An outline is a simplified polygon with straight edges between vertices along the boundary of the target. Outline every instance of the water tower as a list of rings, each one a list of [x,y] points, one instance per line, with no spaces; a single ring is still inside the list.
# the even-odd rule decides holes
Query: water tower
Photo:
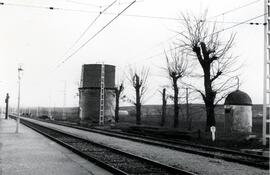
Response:
[[[252,101],[248,94],[242,91],[238,90],[237,90],[230,93],[225,100],[224,106],[225,110],[225,129],[226,133],[236,132],[241,133],[251,133],[252,131]]]
[[[115,98],[114,92],[115,84],[115,66],[111,65],[97,64],[86,64],[82,66],[81,81],[79,91],[79,96],[80,118],[83,123],[89,123],[95,125],[102,125],[106,123],[114,123]]]

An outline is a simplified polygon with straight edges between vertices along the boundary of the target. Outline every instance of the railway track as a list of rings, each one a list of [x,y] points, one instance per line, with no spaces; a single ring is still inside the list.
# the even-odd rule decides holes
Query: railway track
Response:
[[[135,134],[117,132],[109,131],[98,129],[94,129],[86,128],[79,126],[65,123],[49,121],[49,123],[52,123],[65,126],[96,133],[102,134],[115,137],[132,140],[138,142],[150,144],[164,147],[185,152],[191,153],[208,157],[222,159],[228,161],[242,164],[263,169],[269,169],[269,157],[257,155],[252,154],[244,153],[238,151],[226,149],[214,147],[202,145],[198,145],[177,141],[159,138],[155,138],[148,136],[143,136]]]
[[[152,160],[141,157],[103,145],[95,143],[90,141],[71,134],[64,133],[64,132],[36,124],[27,120],[21,119],[21,123],[31,128],[70,149],[74,152],[103,168],[114,174],[121,175],[168,175],[194,175],[194,173],[183,170],[177,168],[162,164]]]

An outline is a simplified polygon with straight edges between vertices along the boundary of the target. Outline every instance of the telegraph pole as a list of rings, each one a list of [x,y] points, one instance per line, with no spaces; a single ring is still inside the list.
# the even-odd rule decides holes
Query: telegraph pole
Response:
[[[64,81],[64,90],[63,103],[62,117],[63,120],[66,120],[66,115],[65,111],[66,103],[66,88],[67,84],[66,86],[66,81]]]
[[[21,65],[18,69],[18,97],[17,112],[17,118],[16,129],[16,133],[20,132],[19,131],[20,117],[20,93],[21,79],[21,73],[23,70],[21,67]]]
[[[39,106],[37,106],[36,111],[36,116],[38,119],[39,113]]]
[[[49,100],[49,104],[48,115],[50,119],[52,119],[51,106],[51,91],[50,89]]]
[[[267,131],[267,127],[269,127],[270,121],[270,76],[270,54],[269,56],[270,48],[270,38],[269,16],[270,18],[268,8],[270,7],[270,3],[268,3],[268,0],[264,0],[264,13],[265,11],[264,20],[264,65],[264,70],[263,89],[263,134],[263,145],[266,145],[267,141],[268,138],[269,140],[270,134],[269,136],[269,131]],[[268,72],[267,70],[268,67]]]

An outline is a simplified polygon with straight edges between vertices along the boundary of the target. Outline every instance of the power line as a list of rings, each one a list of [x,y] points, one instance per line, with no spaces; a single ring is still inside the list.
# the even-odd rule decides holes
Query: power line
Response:
[[[118,5],[121,5],[126,4],[131,2],[119,2]],[[143,0],[140,0],[136,1],[136,3],[145,1]]]
[[[12,3],[8,3],[0,2],[0,5],[18,6],[21,7],[40,8],[52,10],[57,10],[72,11],[77,12],[96,13],[100,13],[102,12],[84,10],[70,9],[61,8],[57,7],[51,7],[53,6],[48,7],[32,5],[18,4]],[[218,32],[224,31],[230,29],[239,25],[245,24],[254,25],[264,25],[264,23],[261,23],[249,22],[262,16],[266,14],[264,14],[242,22],[233,22],[215,21],[205,20],[205,22],[227,23],[234,23],[236,24],[232,26],[224,29]],[[153,16],[142,15],[130,14],[123,14],[123,16],[137,17],[142,18],[156,19],[169,20],[184,20],[182,19],[169,17]],[[249,3],[230,10],[222,13],[218,15],[214,16],[210,18],[209,19],[223,15],[229,13],[256,3],[262,0],[257,0]],[[157,54],[149,57],[145,59],[150,59],[159,55],[163,53],[164,52]],[[103,12],[103,14],[114,15],[118,15],[115,13],[107,13]],[[80,48],[70,55],[70,57],[73,56]],[[88,43],[89,41],[86,42],[86,43],[81,46],[82,47]],[[92,39],[96,36],[95,34]],[[69,58],[69,57],[67,58],[68,60]],[[105,25],[104,28],[106,27]],[[103,29],[100,31],[101,32]],[[98,31],[97,34],[99,33]],[[68,0],[70,1],[72,0]]]
[[[240,22],[239,23],[234,25],[218,31],[212,34],[212,35],[218,33],[220,33],[233,28],[246,23],[253,20],[261,17],[267,14],[265,13],[261,15],[259,15],[257,16],[244,21]],[[147,57],[146,56],[143,60],[148,60],[156,57],[160,55],[164,54],[164,50],[163,52],[160,52],[154,55]],[[178,45],[177,47],[171,48],[166,50],[165,52],[171,51],[172,50],[178,48]],[[265,23],[260,23],[263,25],[265,25]],[[143,59],[139,59],[141,60]],[[138,59],[137,61],[139,61]]]
[[[0,2],[0,5],[14,6],[19,7],[35,8],[47,9],[52,10],[58,9],[60,8],[52,7],[40,6],[34,5],[20,4],[12,3]]]
[[[257,25],[265,25],[265,23],[252,22],[248,23],[246,23],[250,21],[258,18],[265,15],[266,14],[263,14],[251,19],[245,21],[239,22],[226,22],[205,20],[204,22],[208,22],[221,23],[234,23],[236,24],[232,26],[224,29],[220,31],[224,31],[232,28],[242,24]],[[249,6],[258,2],[262,0],[257,0],[252,2],[251,2],[238,7],[224,12],[222,13],[209,18],[210,19],[235,11],[245,7]],[[146,60],[151,59],[157,56],[164,54],[164,52],[160,52],[156,54],[145,58],[143,59]],[[150,17],[148,16],[137,16],[136,14],[136,17]],[[168,18],[171,20],[178,20],[175,18]],[[171,49],[169,49],[165,51],[167,52],[173,50]],[[182,32],[181,32],[176,35],[176,36],[181,33],[184,33]],[[155,18],[160,18],[158,17],[152,17]],[[164,17],[160,17],[163,19],[164,19]],[[168,40],[169,40],[172,38],[170,37]],[[184,19],[179,19],[182,20]],[[174,49],[176,48],[172,48]],[[148,50],[150,50],[149,48]]]
[[[71,9],[58,7],[50,6],[44,6],[32,5],[26,4],[12,3],[0,2],[0,5],[11,6],[18,7],[33,8],[43,9],[50,10],[57,10],[70,11],[77,12],[92,13],[98,13],[100,12],[94,11],[85,10],[75,9]]]
[[[46,9],[53,10],[59,10],[68,11],[88,13],[100,13],[100,11],[90,11],[88,10],[72,9],[58,7],[48,6],[41,6],[33,5],[10,3],[0,2],[0,5],[14,6],[19,7],[36,8]],[[123,16],[135,17],[144,18],[155,19],[172,20],[180,20],[177,18],[170,17],[154,16],[143,15],[131,14],[124,14]],[[102,14],[113,15],[117,15],[117,13],[107,12],[106,14],[105,12]],[[70,0],[69,0],[71,2],[75,2]],[[127,3],[126,1],[125,3]]]
[[[19,7],[33,8],[37,8],[51,10],[58,10],[75,12],[88,13],[102,13],[99,11],[94,11],[77,9],[73,9],[57,7],[49,6],[44,6],[30,5],[22,4],[8,3],[0,2],[0,5],[14,6]],[[181,20],[183,21],[185,19],[173,17],[155,16],[146,15],[130,14],[124,14],[121,16],[132,17],[141,18],[161,20],[168,20],[177,21]],[[239,24],[239,21],[221,21],[205,20],[205,22],[218,23]],[[103,12],[103,14],[110,15],[117,15],[117,13],[109,12]],[[210,19],[213,17],[209,18]],[[251,23],[246,23],[249,24]]]
[[[154,19],[167,20],[180,21],[178,20],[184,21],[184,19],[180,18],[172,17],[156,16],[145,15],[131,14],[125,14],[122,16],[132,17],[143,18]],[[237,24],[240,22],[238,21],[217,21],[209,20],[205,20],[205,22],[218,23],[226,23]],[[116,13],[107,12],[103,14],[111,15],[115,15]],[[248,22],[247,24],[249,24]]]
[[[219,33],[225,31],[243,24],[258,25],[265,25],[265,23],[251,23],[253,22],[248,23],[248,22],[261,17],[267,14],[261,14],[263,15],[259,15],[253,18],[240,22],[234,25],[221,30],[214,33],[213,34]],[[163,50],[162,52],[160,52],[151,56],[147,57],[146,56],[143,60],[148,60],[156,57],[165,53],[164,52]],[[179,48],[177,47],[173,47],[175,48],[171,48],[165,51],[166,52],[168,52],[174,49]],[[183,33],[183,31],[181,32],[174,36],[174,37],[182,33]],[[171,38],[173,37],[170,37],[170,38],[165,41],[172,39]],[[150,50],[149,48],[148,50]],[[139,59],[141,60],[143,59]],[[136,60],[135,62],[137,62]]]
[[[96,16],[96,17],[87,27],[79,37],[73,44],[65,53],[64,56],[77,44],[86,33],[98,19],[102,14],[114,4],[116,4],[114,3],[118,0],[116,0],[108,6],[101,12]]]
[[[102,5],[98,5],[89,3],[81,2],[70,0],[66,0],[66,1],[71,3],[83,5],[95,7],[102,8],[103,6]]]
[[[183,32],[184,31],[180,32],[168,38],[167,39],[160,42],[154,45],[150,48],[146,49],[143,53],[148,52],[148,51],[153,49],[154,48],[158,47],[164,43],[165,42],[169,41],[179,35],[183,33]],[[160,53],[157,54],[146,58],[145,59],[145,60],[152,59],[150,58],[157,56],[155,55],[160,55]],[[131,60],[135,59],[133,58],[138,58],[138,56],[135,56],[130,59]],[[141,54],[142,56],[142,53]]]
[[[71,54],[60,63],[61,64],[63,64],[73,56],[88,43],[93,39],[108,26],[117,18],[131,6],[137,1],[135,0],[132,2],[125,8],[119,13],[111,20],[97,32],[90,38],[85,42],[77,49]],[[58,68],[60,66],[59,64]]]
[[[263,13],[265,14],[259,15],[250,19],[246,20],[234,25],[223,29],[214,33],[212,34],[214,34],[218,33],[223,32],[230,29],[238,26],[246,23],[253,20],[261,17],[266,15],[268,13]],[[259,24],[265,25],[265,23],[261,23]],[[253,23],[248,23],[251,24]]]
[[[104,7],[106,5],[100,5],[89,3],[82,2],[71,0],[65,0],[68,2],[81,5],[90,6],[100,8]],[[130,1],[128,2],[122,2],[118,1],[120,2],[115,5],[120,5],[132,3]],[[145,0],[140,0],[135,2],[139,3],[137,2],[142,2]]]
[[[257,1],[253,1],[249,3],[243,5],[232,9],[221,13],[217,15],[210,17],[209,19],[215,18],[226,14],[230,13],[234,11],[236,11],[243,8],[247,7],[260,1],[262,0],[255,0]]]
[[[251,19],[241,22],[226,22],[216,21],[204,20],[204,22],[208,22],[221,23],[232,23],[236,24],[232,26],[224,29],[220,31],[222,31],[227,30],[231,28],[235,27],[242,24],[257,25],[265,25],[265,23],[252,22],[248,23],[246,23],[252,20],[256,19],[266,14],[263,14]],[[241,6],[230,10],[214,16],[209,18],[209,19],[223,15],[240,9],[251,5],[256,3],[262,0],[258,0],[245,4]],[[144,58],[144,60],[146,60],[151,59],[164,53],[165,52],[158,52],[160,53]],[[137,16],[136,14],[136,17],[148,17],[150,16]],[[178,18],[168,18],[172,20],[178,20],[176,19]],[[174,36],[172,36],[174,37],[184,32],[181,32]],[[159,17],[149,17],[151,18],[159,18]],[[165,41],[172,39],[172,37],[171,37]],[[170,50],[166,50],[166,51],[170,51],[173,49],[168,49]],[[164,42],[162,42],[156,45],[161,45],[159,44]],[[162,17],[160,18],[164,19],[164,17]],[[179,20],[184,20],[182,19],[178,19]],[[152,48],[148,49],[149,50]],[[134,16],[133,14],[132,16]]]

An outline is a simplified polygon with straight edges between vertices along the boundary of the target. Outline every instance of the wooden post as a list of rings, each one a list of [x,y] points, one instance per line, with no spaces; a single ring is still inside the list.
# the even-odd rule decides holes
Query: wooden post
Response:
[[[9,94],[7,92],[5,101],[6,105],[6,108],[5,119],[8,119],[8,110],[9,98]]]

